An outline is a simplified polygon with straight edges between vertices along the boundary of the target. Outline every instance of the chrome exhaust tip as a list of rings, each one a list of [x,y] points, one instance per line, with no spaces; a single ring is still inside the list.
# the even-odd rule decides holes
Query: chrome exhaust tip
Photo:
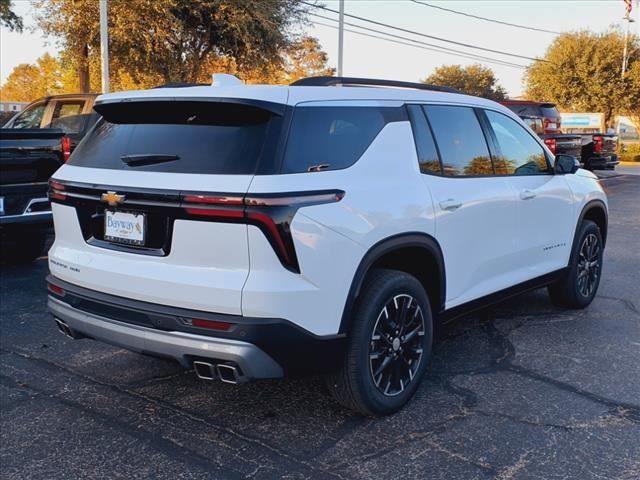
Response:
[[[196,374],[200,379],[205,380],[211,381],[217,379],[217,372],[216,367],[212,364],[207,362],[199,361],[193,361],[193,367]]]
[[[241,376],[237,367],[233,365],[223,364],[216,365],[216,369],[218,376],[222,382],[232,384],[238,384],[241,380]]]
[[[62,334],[71,339],[75,339],[76,338],[73,333],[69,326],[63,321],[59,319],[55,318],[55,321],[58,329]]]

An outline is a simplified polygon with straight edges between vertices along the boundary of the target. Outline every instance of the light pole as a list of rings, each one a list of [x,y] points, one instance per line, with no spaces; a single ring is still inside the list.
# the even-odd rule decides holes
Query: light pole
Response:
[[[344,38],[344,4],[345,0],[340,0],[339,7],[339,28],[338,51],[338,77],[343,77],[343,60]]]
[[[623,79],[628,65],[628,41],[630,26],[631,23],[635,21],[631,16],[632,0],[628,0],[624,2],[627,4],[627,10],[626,14],[623,18],[623,21],[626,21],[626,25],[624,39],[623,57],[622,62],[621,74],[621,78]],[[636,7],[640,2],[636,1]]]
[[[108,4],[108,0],[99,0],[100,26],[101,63],[102,65],[102,93],[109,93],[109,59],[108,36],[107,8]]]

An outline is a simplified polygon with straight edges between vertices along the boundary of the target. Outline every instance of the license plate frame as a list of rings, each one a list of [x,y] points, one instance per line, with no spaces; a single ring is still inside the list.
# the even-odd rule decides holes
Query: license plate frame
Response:
[[[147,230],[147,217],[145,213],[141,212],[136,212],[125,210],[115,210],[105,209],[104,214],[104,240],[119,244],[134,246],[144,246],[146,242]],[[109,227],[109,219],[124,222],[132,222],[131,234],[117,235],[113,233],[117,233],[114,229],[119,227]],[[140,232],[138,235],[135,231],[137,226],[140,226]],[[123,228],[120,233],[128,231]]]

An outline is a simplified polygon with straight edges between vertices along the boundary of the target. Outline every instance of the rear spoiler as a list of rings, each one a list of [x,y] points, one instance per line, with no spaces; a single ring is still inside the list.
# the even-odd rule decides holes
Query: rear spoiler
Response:
[[[188,119],[194,117],[189,123],[198,124],[211,123],[203,118],[217,115],[215,105],[237,105],[239,110],[248,113],[261,111],[282,116],[286,109],[286,105],[273,102],[249,99],[218,97],[166,97],[160,96],[120,99],[105,99],[94,104],[94,110],[111,123],[186,123]],[[198,115],[190,112],[197,112],[203,117],[199,119]]]

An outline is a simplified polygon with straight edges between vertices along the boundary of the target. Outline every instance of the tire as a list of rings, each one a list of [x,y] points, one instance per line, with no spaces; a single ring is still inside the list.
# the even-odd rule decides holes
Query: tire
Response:
[[[404,406],[414,395],[422,379],[431,351],[433,328],[432,316],[428,297],[420,282],[413,276],[400,271],[377,269],[369,274],[353,313],[352,329],[349,336],[347,353],[340,370],[327,378],[327,385],[338,402],[344,406],[366,416],[378,416],[392,414]],[[406,311],[403,322],[400,315]]]
[[[15,264],[30,263],[40,256],[44,248],[46,240],[46,234],[42,233],[25,232],[24,237],[20,236],[14,236],[3,239],[1,256],[3,261],[9,264]]]
[[[603,244],[602,237],[599,227],[593,222],[585,219],[580,226],[572,251],[567,272],[562,278],[549,286],[548,290],[552,303],[559,307],[575,309],[581,309],[587,307],[593,300],[597,292],[601,276],[603,261]]]

